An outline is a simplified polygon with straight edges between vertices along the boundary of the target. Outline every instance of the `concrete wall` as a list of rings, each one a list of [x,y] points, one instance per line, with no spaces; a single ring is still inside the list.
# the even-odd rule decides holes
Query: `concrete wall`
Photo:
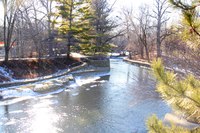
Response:
[[[93,66],[96,67],[106,67],[110,68],[110,60],[108,59],[99,60],[95,60],[89,59],[88,64]]]
[[[110,60],[106,58],[96,60],[95,58],[95,60],[93,59],[83,58],[82,61],[86,62],[87,65],[78,70],[71,72],[74,74],[86,73],[91,72],[109,72],[110,70]]]

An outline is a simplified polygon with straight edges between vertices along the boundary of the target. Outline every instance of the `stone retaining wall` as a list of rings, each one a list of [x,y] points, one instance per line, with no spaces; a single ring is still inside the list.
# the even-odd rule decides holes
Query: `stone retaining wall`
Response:
[[[151,65],[152,64],[145,62],[133,60],[127,59],[129,58],[125,58],[122,60],[132,63],[137,64],[142,66],[149,67],[150,69]]]
[[[95,72],[103,72],[110,71],[110,60],[106,58],[101,59],[97,60],[95,60],[88,58],[90,59],[86,58],[81,59],[83,60],[88,64],[86,65],[80,69],[76,71],[73,71],[72,74],[82,73]]]
[[[96,67],[106,67],[110,68],[110,60],[108,59],[99,60],[95,60],[89,59],[88,62],[88,64],[93,66]]]

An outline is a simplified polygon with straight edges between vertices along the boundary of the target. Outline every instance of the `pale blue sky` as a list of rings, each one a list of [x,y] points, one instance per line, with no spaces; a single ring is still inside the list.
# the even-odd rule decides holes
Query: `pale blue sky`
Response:
[[[115,9],[118,10],[119,10],[124,7],[131,8],[131,7],[135,9],[137,9],[140,5],[146,3],[144,4],[152,5],[152,4],[154,0],[117,0],[115,5]],[[112,3],[116,0],[107,0],[111,3]]]
[[[122,8],[133,8],[136,12],[137,10],[138,9],[140,5],[145,4],[149,4],[147,5],[152,6],[154,2],[154,0],[117,0],[114,6],[114,13],[117,17],[117,14],[119,17],[120,13],[120,10],[121,12]],[[3,10],[2,3],[0,5],[0,23],[2,23],[3,14]],[[107,1],[111,4],[114,3],[115,0],[109,0]],[[175,16],[173,15],[171,14],[171,16]]]
[[[155,0],[117,0],[115,5],[114,6],[114,13],[118,16],[122,15],[122,12],[121,12],[123,8],[128,8],[128,9],[132,8],[135,12],[137,15],[138,10],[141,5],[146,4],[150,7],[150,10],[154,8]],[[169,23],[172,24],[177,23],[178,19],[179,21],[180,15],[179,13],[181,13],[177,10],[173,10],[172,8],[169,10],[173,12],[168,14],[170,18],[170,19]],[[115,2],[115,0],[108,0],[110,4]]]
[[[116,5],[115,3],[114,10],[115,12],[119,12],[123,7],[126,8],[131,8],[131,7],[135,9],[137,9],[140,5],[144,3],[151,4],[153,0],[117,0]],[[3,11],[2,2],[0,5],[0,17],[2,20],[3,16]],[[108,0],[109,3],[112,3],[116,0]],[[1,19],[0,21],[2,21]]]
[[[3,13],[3,8],[1,0],[0,2],[0,25],[2,23]]]
[[[123,15],[122,14],[122,10],[125,8],[126,9],[132,9],[136,12],[138,12],[139,7],[144,4],[146,4],[150,6],[151,7],[152,7],[154,0],[108,0],[109,3],[112,4],[116,1],[115,6],[114,4],[113,11],[114,15],[119,16]]]

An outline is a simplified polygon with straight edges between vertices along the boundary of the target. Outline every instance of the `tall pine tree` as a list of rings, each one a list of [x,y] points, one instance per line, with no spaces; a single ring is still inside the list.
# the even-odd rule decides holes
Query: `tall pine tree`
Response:
[[[91,0],[85,0],[85,5],[84,7],[79,9],[80,17],[78,21],[77,22],[78,27],[80,28],[80,32],[77,36],[77,37],[79,41],[78,46],[82,53],[83,52],[85,54],[92,54],[94,51],[95,46],[95,42],[94,39],[96,38],[96,34],[93,24],[92,26],[94,19],[94,12],[91,5]]]
[[[92,38],[91,36],[92,30],[93,29],[90,22],[92,18],[91,2],[88,0],[55,0],[58,2],[58,6],[57,7],[59,11],[58,14],[62,19],[62,20],[60,23],[59,32],[66,37],[67,41],[68,50],[67,54],[67,58],[71,57],[70,56],[71,50],[71,46],[77,44],[81,44],[90,43]]]
[[[122,34],[121,33],[121,32],[114,34],[112,34],[112,32],[117,26],[115,21],[111,19],[110,15],[112,11],[112,6],[109,5],[107,0],[92,0],[92,7],[94,11],[94,18],[93,25],[95,29],[95,31],[97,35],[95,39],[95,41],[96,47],[95,52],[104,52],[109,50],[109,44],[112,39]]]

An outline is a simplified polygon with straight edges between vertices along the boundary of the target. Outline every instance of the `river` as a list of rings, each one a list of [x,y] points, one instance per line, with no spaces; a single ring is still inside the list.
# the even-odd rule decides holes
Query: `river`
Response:
[[[81,74],[73,74],[75,81],[71,81],[70,85],[66,85],[55,92],[44,94],[24,92],[28,95],[23,95],[20,97],[4,101],[0,101],[0,132],[3,133],[146,133],[147,131],[145,123],[146,123],[147,118],[153,114],[156,114],[159,118],[163,118],[165,114],[171,111],[168,105],[160,98],[158,93],[155,90],[155,81],[148,69],[127,63],[120,59],[111,59],[111,68],[110,72]]]

